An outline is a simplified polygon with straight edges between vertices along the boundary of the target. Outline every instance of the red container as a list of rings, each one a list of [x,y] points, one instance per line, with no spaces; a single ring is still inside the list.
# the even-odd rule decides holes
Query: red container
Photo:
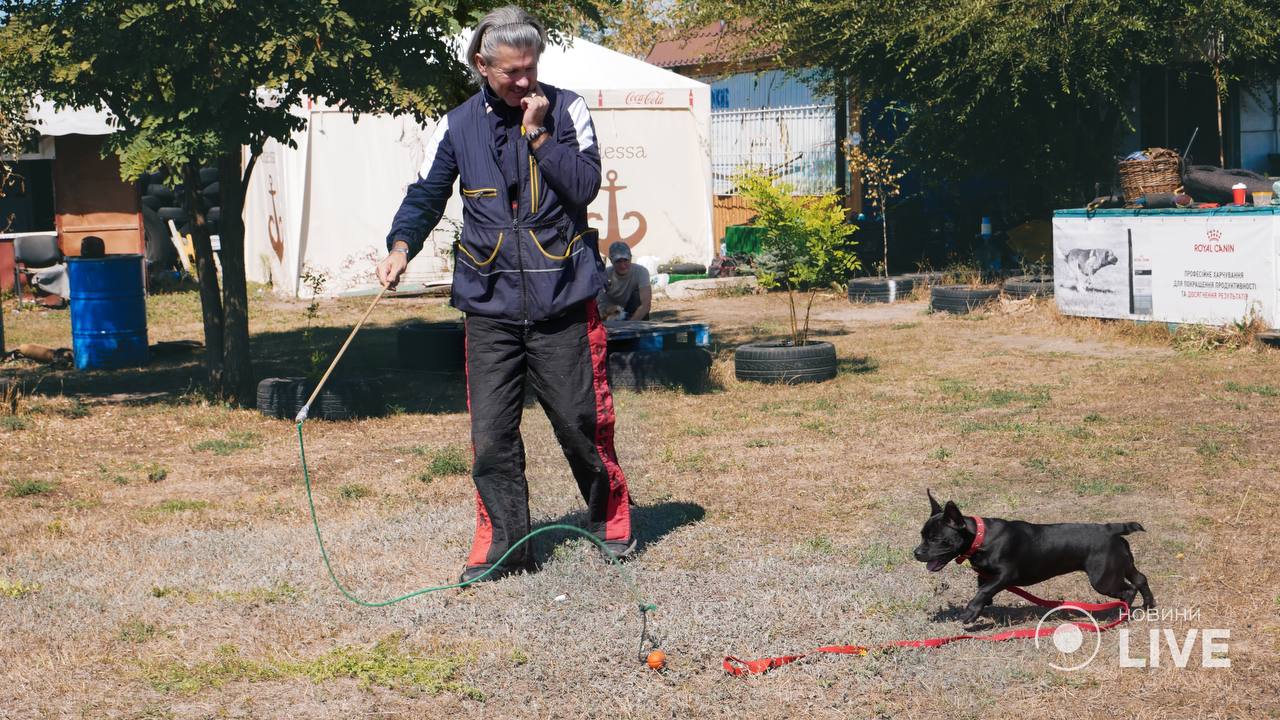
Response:
[[[1246,195],[1247,187],[1242,184],[1238,184],[1232,188],[1233,194],[1233,204],[1240,205],[1244,205],[1246,201]]]

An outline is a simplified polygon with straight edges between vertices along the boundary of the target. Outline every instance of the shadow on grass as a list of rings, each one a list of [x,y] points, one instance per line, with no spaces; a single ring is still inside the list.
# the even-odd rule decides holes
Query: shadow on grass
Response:
[[[705,509],[700,505],[684,502],[662,502],[651,505],[632,505],[631,510],[632,531],[637,543],[636,555],[641,554],[648,546],[656,543],[678,528],[698,522],[705,517]],[[541,535],[533,550],[535,566],[539,567],[554,554],[557,548],[582,537],[576,533],[558,530]],[[577,511],[553,520],[537,523],[534,529],[557,524],[565,524],[585,527],[587,519],[585,511]]]
[[[995,603],[985,608],[974,624],[965,626],[967,631],[984,631],[1005,629],[1009,626],[1039,621],[1050,609],[1027,605],[1008,605],[1007,602],[1021,602],[1011,594],[1007,599],[998,596]],[[930,619],[935,622],[958,622],[967,609],[963,605],[950,605],[945,609],[939,610]],[[1055,613],[1047,622],[1059,623],[1070,620],[1088,622],[1088,618],[1079,613],[1061,611]],[[1119,617],[1119,610],[1091,614],[1099,623],[1106,624]],[[1104,598],[1108,602],[1112,598]]]
[[[841,358],[837,358],[837,368],[838,374],[865,374],[877,371],[879,368],[878,362],[874,359],[867,356],[859,356],[861,357]]]
[[[147,366],[109,370],[80,370],[28,363],[9,364],[0,369],[0,382],[15,385],[27,396],[69,396],[138,405],[185,405],[207,396],[204,348],[193,350],[154,354]],[[466,411],[465,375],[461,372],[432,372],[400,369],[397,352],[397,326],[366,326],[357,336],[334,372],[334,377],[359,377],[372,380],[384,397],[378,405],[386,412],[427,413],[454,413]],[[312,327],[309,337],[305,328],[253,334],[250,339],[254,384],[267,377],[302,377],[314,370],[316,375],[323,373],[350,331],[350,327]]]

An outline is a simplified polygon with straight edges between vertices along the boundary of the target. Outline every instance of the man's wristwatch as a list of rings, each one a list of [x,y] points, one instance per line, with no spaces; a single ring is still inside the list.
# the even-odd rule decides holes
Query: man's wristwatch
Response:
[[[545,126],[541,126],[526,131],[526,138],[531,144],[548,131]]]
[[[409,248],[405,247],[394,247],[389,251],[392,253],[402,253],[407,256],[409,253]]]

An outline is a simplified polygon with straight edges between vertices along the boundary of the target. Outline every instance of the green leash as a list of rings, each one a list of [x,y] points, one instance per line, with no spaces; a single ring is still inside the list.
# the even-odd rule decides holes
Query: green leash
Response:
[[[484,573],[468,581],[422,588],[395,598],[382,601],[369,601],[359,598],[342,584],[332,567],[318,522],[309,471],[305,455],[305,445],[302,430],[311,406],[353,339],[386,291],[384,286],[355,326],[307,401],[299,411],[295,419],[301,460],[310,514],[323,561],[331,581],[343,596],[354,604],[371,608],[387,607],[418,596],[449,589],[463,588],[484,580],[501,566],[520,547],[538,535],[555,530],[563,530],[579,534],[595,543],[619,572],[641,615],[642,623],[640,653],[643,663],[643,647],[647,638],[656,648],[657,640],[649,635],[647,628],[647,613],[656,609],[656,605],[644,601],[636,584],[634,576],[620,561],[618,557],[594,534],[576,526],[557,524],[542,527],[527,534],[514,544]]]
[[[311,518],[324,563],[330,578],[342,595],[355,604],[372,608],[389,606],[417,596],[443,590],[462,588],[481,581],[502,566],[510,555],[535,536],[555,530],[565,530],[584,536],[596,544],[606,556],[619,570],[625,585],[643,613],[656,609],[655,605],[643,601],[632,574],[596,535],[576,526],[557,524],[542,527],[525,535],[505,553],[484,573],[469,581],[424,588],[384,601],[369,601],[359,598],[345,587],[337,577],[331,565],[318,521],[313,498],[312,486],[305,456],[305,446],[302,433],[303,420],[297,423],[299,446]]]

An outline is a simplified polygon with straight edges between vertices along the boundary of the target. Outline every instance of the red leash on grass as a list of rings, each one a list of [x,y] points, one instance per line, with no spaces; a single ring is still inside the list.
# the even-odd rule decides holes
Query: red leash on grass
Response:
[[[1017,639],[1028,639],[1053,635],[1057,625],[1051,627],[1023,628],[987,635],[961,635],[914,640],[899,640],[875,646],[858,646],[852,645],[819,647],[805,654],[763,658],[755,660],[742,660],[733,656],[726,656],[723,662],[724,671],[730,675],[739,676],[761,673],[796,661],[815,653],[858,655],[865,655],[872,651],[895,647],[936,648],[961,640],[1003,641]],[[1076,621],[1072,623],[1085,632],[1100,633],[1128,620],[1129,612],[1128,604],[1120,600],[1103,603],[1089,603],[1045,600],[1017,587],[1011,587],[1006,589],[1045,609],[1066,608],[1086,611],[1092,613],[1121,608],[1122,612],[1119,618],[1105,625]]]
[[[901,640],[874,646],[859,646],[851,645],[819,647],[805,654],[771,657],[745,661],[733,656],[726,656],[723,662],[725,672],[734,676],[757,674],[794,662],[815,653],[855,655],[863,656],[874,650],[881,650],[895,647],[936,648],[961,640],[1003,641],[1017,639],[1029,639],[1053,635],[1057,627],[1039,625],[1035,628],[1015,629],[988,635],[961,635],[914,640]],[[1103,612],[1119,608],[1121,612],[1119,618],[1106,625],[1100,625],[1095,622],[1073,621],[1074,626],[1085,632],[1102,633],[1128,620],[1130,612],[1129,604],[1121,600],[1099,603],[1088,603],[1065,601],[1051,601],[1040,598],[1018,587],[1008,587],[1007,590],[1043,608],[1049,609],[1066,608],[1084,611],[1088,613]],[[985,536],[985,524],[981,518],[975,517],[977,532],[970,549],[955,560],[960,563],[969,558],[980,547]]]

